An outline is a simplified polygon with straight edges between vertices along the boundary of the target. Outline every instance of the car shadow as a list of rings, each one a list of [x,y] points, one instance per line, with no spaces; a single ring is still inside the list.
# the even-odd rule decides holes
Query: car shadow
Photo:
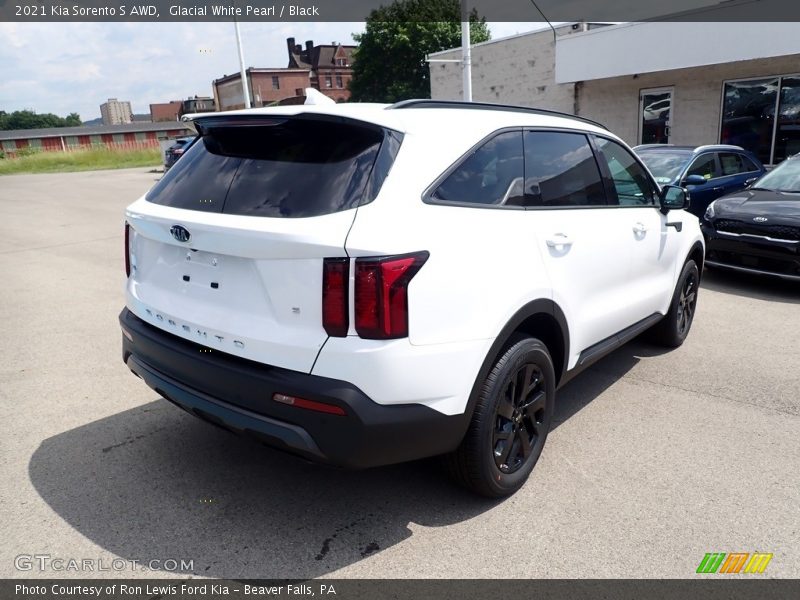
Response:
[[[800,281],[796,282],[777,278],[716,268],[712,269],[706,267],[699,287],[718,292],[737,295],[762,300],[796,304],[800,304]]]
[[[44,440],[29,460],[29,476],[39,495],[55,512],[82,535],[117,556],[144,564],[152,560],[192,560],[192,565],[171,572],[225,578],[307,578],[323,576],[411,538],[414,526],[437,527],[468,521],[502,502],[482,499],[451,484],[435,459],[362,471],[347,471],[310,463],[218,429],[189,416],[160,398],[144,405],[87,424]],[[558,392],[554,428],[585,407],[636,364],[649,347],[635,340],[588,369]]]

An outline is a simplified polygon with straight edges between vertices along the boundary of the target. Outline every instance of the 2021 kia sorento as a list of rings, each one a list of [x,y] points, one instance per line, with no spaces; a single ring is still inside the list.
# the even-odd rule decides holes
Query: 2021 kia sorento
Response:
[[[686,212],[687,194],[680,186],[659,187],[643,164],[619,138],[592,121],[537,109],[419,100],[389,105],[356,104],[288,106],[192,116],[198,137],[163,178],[126,210],[127,305],[120,316],[126,366],[166,399],[205,420],[308,458],[357,469],[444,454],[452,476],[481,495],[504,496],[523,485],[541,454],[552,419],[557,388],[594,361],[645,330],[668,347],[682,344],[693,321],[704,250],[698,219]]]

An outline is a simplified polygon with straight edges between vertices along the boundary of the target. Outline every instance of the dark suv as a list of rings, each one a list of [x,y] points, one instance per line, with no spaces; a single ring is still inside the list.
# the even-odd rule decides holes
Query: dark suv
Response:
[[[681,185],[687,188],[690,193],[690,212],[701,218],[710,203],[721,196],[743,189],[767,171],[761,162],[750,152],[738,146],[728,145],[678,146],[663,144],[637,145],[634,150],[644,162],[659,184]]]

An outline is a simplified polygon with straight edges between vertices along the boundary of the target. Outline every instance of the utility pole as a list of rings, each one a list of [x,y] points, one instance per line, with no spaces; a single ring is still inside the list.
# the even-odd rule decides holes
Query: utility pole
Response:
[[[461,25],[462,29],[462,85],[463,91],[462,98],[464,102],[472,102],[471,58],[470,25],[467,4],[467,0],[461,0],[461,9],[462,21]]]
[[[240,69],[245,108],[251,108],[250,93],[246,75],[246,71],[242,45],[239,24],[234,16],[234,21],[240,67]]]

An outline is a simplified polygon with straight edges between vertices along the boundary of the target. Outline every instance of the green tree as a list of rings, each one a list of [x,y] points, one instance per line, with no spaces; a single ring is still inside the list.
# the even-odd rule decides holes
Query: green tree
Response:
[[[354,57],[353,77],[350,83],[351,101],[392,102],[412,98],[430,98],[429,66],[425,60],[426,54],[461,46],[461,20],[459,0],[397,0],[391,4],[372,11],[366,22],[366,32],[353,36],[359,45]],[[478,43],[490,40],[490,32],[484,19],[479,18],[474,8],[469,17],[471,42]]]
[[[70,113],[66,118],[50,113],[39,114],[34,111],[28,110],[22,110],[9,113],[0,110],[0,130],[6,130],[27,129],[78,126],[82,125],[80,117],[77,113]]]

